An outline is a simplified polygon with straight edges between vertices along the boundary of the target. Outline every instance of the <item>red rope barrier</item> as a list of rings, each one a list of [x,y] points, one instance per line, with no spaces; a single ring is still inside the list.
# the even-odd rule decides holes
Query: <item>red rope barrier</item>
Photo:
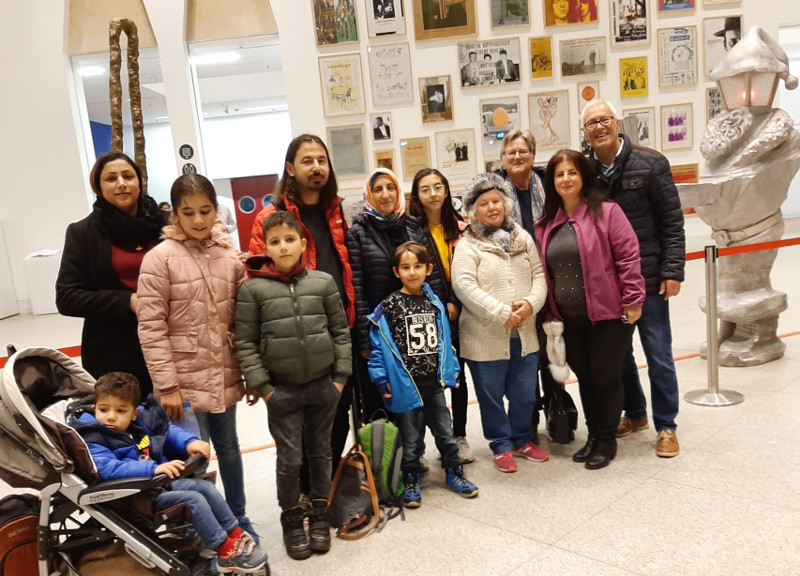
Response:
[[[770,250],[793,245],[800,245],[800,237],[794,238],[767,242],[731,247],[719,248],[718,253],[720,257],[739,254]],[[703,259],[705,255],[705,251],[697,251],[695,252],[690,252],[686,254],[686,261]]]

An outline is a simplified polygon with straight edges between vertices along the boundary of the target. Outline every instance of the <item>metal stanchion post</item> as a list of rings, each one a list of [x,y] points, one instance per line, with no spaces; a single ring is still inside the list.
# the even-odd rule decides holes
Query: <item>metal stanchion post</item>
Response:
[[[684,397],[687,402],[698,405],[707,406],[726,406],[738,404],[744,401],[744,396],[740,393],[728,390],[719,390],[718,371],[719,366],[718,361],[719,351],[717,305],[717,268],[718,250],[715,245],[705,246],[705,282],[707,326],[707,350],[708,384],[707,390],[697,390],[688,392]]]

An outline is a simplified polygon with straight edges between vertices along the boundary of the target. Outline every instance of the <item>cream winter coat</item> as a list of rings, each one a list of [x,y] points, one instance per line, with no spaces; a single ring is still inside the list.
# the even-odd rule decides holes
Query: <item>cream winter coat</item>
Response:
[[[515,224],[511,236],[508,253],[496,244],[477,234],[471,225],[456,247],[452,265],[452,284],[456,295],[464,306],[459,319],[460,356],[475,361],[510,360],[510,332],[503,327],[511,312],[511,302],[524,299],[532,306],[533,314],[518,330],[524,356],[538,351],[539,347],[535,323],[537,313],[544,305],[547,292],[543,268],[533,238],[519,226]]]
[[[218,218],[209,239],[202,242],[188,239],[178,223],[164,227],[164,241],[146,255],[142,263],[138,286],[138,334],[157,397],[180,390],[184,401],[189,401],[195,411],[221,413],[241,399],[244,393],[244,384],[232,346],[236,299],[239,289],[246,279],[245,269],[232,247],[233,243],[223,222]]]

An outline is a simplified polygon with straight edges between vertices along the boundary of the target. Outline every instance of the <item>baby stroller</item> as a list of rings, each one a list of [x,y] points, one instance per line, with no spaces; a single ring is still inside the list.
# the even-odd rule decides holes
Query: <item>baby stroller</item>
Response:
[[[78,561],[84,553],[116,541],[122,542],[126,553],[153,573],[174,576],[191,576],[205,573],[210,561],[199,556],[200,548],[185,545],[193,539],[188,535],[190,512],[186,505],[155,513],[152,509],[153,493],[169,484],[167,475],[102,482],[83,439],[64,423],[65,408],[70,402],[93,395],[94,379],[66,355],[50,348],[32,347],[13,352],[5,366],[0,383],[0,478],[13,487],[37,489],[41,494],[38,535],[38,576],[79,576]],[[191,473],[203,462],[194,457],[187,460],[185,474]]]

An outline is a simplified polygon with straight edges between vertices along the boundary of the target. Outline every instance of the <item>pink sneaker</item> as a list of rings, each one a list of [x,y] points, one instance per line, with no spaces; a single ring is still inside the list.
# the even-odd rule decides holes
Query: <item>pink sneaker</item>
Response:
[[[511,452],[505,452],[494,455],[494,461],[495,465],[500,472],[512,473],[517,471],[517,464]]]
[[[514,455],[520,456],[535,462],[542,462],[546,461],[550,458],[547,453],[532,442],[530,442],[524,446],[511,448]]]

